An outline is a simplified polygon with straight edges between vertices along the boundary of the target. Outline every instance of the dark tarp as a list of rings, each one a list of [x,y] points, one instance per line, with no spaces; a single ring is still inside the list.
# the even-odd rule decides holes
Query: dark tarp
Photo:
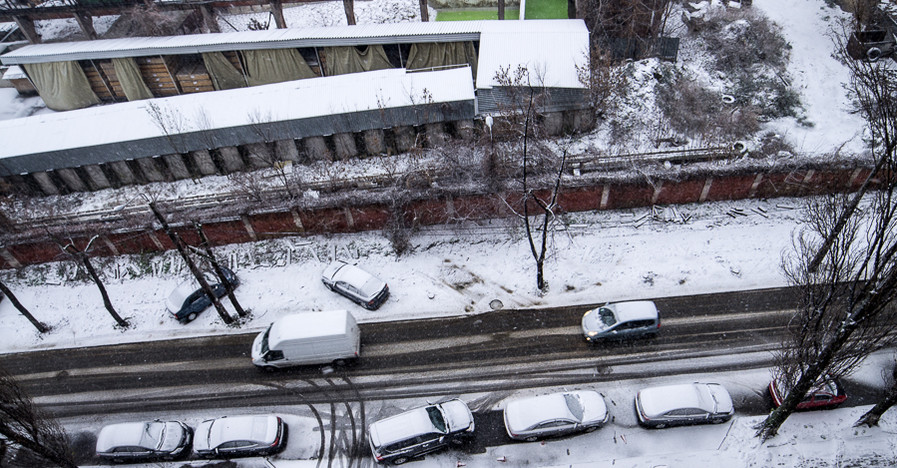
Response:
[[[83,108],[100,103],[99,99],[93,91],[83,70],[77,62],[73,61],[66,62],[55,62],[28,64],[22,64],[48,108],[58,111],[62,111]]]
[[[363,52],[358,51],[356,47],[351,46],[345,47],[328,47],[323,49],[325,56],[325,69],[328,76],[338,75],[393,68],[387,57],[382,45],[370,45],[365,48]]]
[[[466,42],[440,43],[416,43],[411,45],[408,58],[406,62],[406,68],[410,69],[433,68],[454,65],[469,64],[472,69],[473,77],[476,78],[477,64],[477,56],[473,42]]]
[[[297,49],[268,49],[266,50],[251,50],[241,51],[246,69],[249,85],[254,86],[317,77]]]
[[[202,53],[204,63],[214,87],[217,90],[223,90],[239,88],[248,86],[242,72],[235,67],[221,52]]]
[[[154,97],[144,80],[134,59],[132,58],[113,58],[112,61],[115,71],[116,76],[128,100],[133,101],[146,99],[150,99]]]

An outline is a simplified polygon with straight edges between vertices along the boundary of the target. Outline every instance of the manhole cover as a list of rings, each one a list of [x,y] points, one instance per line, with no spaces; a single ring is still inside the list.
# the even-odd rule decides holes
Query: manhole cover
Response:
[[[493,299],[495,300],[490,301],[489,305],[491,309],[496,310],[503,309],[503,302],[497,299]]]

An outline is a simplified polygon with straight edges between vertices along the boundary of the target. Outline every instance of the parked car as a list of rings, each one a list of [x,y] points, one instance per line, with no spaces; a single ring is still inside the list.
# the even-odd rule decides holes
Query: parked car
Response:
[[[834,408],[842,404],[848,398],[838,379],[824,378],[821,382],[817,384],[809,390],[801,402],[795,407],[799,410],[804,410],[830,408]],[[768,390],[775,407],[780,407],[786,395],[782,392],[784,385],[778,380],[774,380],[768,385]]]
[[[716,383],[693,383],[687,384],[670,385],[647,388],[639,391],[635,399],[635,406],[638,419],[643,426],[651,428],[662,428],[675,425],[711,423],[721,423],[729,420],[734,414],[734,407],[732,399],[725,387]]]
[[[582,319],[582,328],[585,339],[589,342],[612,338],[633,338],[657,334],[660,327],[659,311],[654,303],[650,301],[632,301],[628,302],[611,303],[586,311]]]
[[[507,433],[512,439],[530,441],[534,441],[544,437],[582,432],[590,432],[599,428],[607,422],[609,414],[603,397],[597,391],[582,390],[576,391],[556,393],[513,400],[508,403],[504,411],[504,421]]]
[[[389,295],[389,289],[387,284],[359,267],[340,261],[334,261],[325,268],[322,274],[322,282],[328,288],[354,301],[367,309],[372,310],[379,308]]]
[[[374,458],[381,463],[389,462],[395,465],[403,464],[411,459],[442,448],[450,444],[459,445],[464,443],[472,437],[475,426],[472,414],[467,405],[461,400],[453,399],[442,403],[432,404],[407,411],[391,417],[373,422],[368,429],[368,438]]]
[[[194,451],[199,456],[207,458],[225,458],[257,455],[261,456],[274,454],[282,450],[286,444],[288,427],[279,416],[271,415],[247,415],[245,416],[228,416],[204,421],[197,426],[194,439]]]
[[[212,301],[204,292],[195,278],[191,278],[179,284],[169,296],[167,302],[167,309],[175,318],[183,323],[192,322],[199,314],[212,305]],[[219,299],[227,294],[227,283],[234,289],[240,284],[239,280],[233,272],[226,268],[222,268],[225,278],[225,282],[220,282],[215,274],[211,272],[204,272],[205,280]]]
[[[106,425],[101,429],[96,441],[96,453],[98,457],[115,462],[170,460],[178,457],[188,452],[192,437],[192,430],[184,423],[177,421],[157,421],[121,423]]]

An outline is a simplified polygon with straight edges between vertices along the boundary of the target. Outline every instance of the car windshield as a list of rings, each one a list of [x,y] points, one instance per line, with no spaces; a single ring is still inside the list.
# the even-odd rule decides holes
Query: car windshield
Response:
[[[144,427],[143,433],[141,437],[140,445],[143,447],[157,449],[159,448],[164,440],[163,435],[165,424],[159,423],[147,423]]]
[[[269,347],[268,340],[271,329],[273,326],[273,322],[266,330],[262,338],[261,343],[261,354],[264,355],[268,353],[269,349]]]
[[[578,395],[574,394],[565,393],[564,396],[566,404],[570,412],[578,421],[582,421],[584,413],[584,409]]]
[[[447,433],[446,423],[443,415],[441,411],[438,407],[434,406],[430,406],[426,408],[430,420],[433,425],[439,432],[443,433]]]
[[[609,327],[617,323],[617,321],[613,311],[610,309],[603,307],[598,310],[600,321],[607,327]]]

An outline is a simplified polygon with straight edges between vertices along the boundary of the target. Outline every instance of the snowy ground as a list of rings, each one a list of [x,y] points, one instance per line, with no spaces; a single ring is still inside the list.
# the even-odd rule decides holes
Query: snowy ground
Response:
[[[242,283],[235,292],[243,306],[252,309],[252,318],[239,329],[225,327],[213,309],[207,310],[196,321],[183,326],[166,314],[163,303],[174,286],[189,275],[176,253],[114,258],[101,262],[112,304],[133,324],[129,330],[114,329],[95,285],[77,274],[75,264],[62,262],[3,272],[2,278],[37,318],[55,328],[41,337],[7,300],[0,303],[0,352],[56,347],[66,347],[258,330],[283,314],[303,310],[325,310],[349,307],[361,322],[490,311],[489,302],[498,298],[508,308],[574,304],[772,287],[785,284],[779,268],[782,251],[790,247],[791,234],[798,224],[800,200],[780,199],[720,203],[568,215],[566,229],[555,233],[545,273],[551,290],[541,297],[536,291],[534,262],[520,229],[500,221],[478,226],[436,226],[413,235],[413,252],[397,258],[380,232],[345,235],[298,237],[216,248],[217,254],[236,272]],[[392,296],[378,311],[366,311],[325,289],[318,275],[333,257],[360,264],[388,282]],[[733,214],[736,207],[744,214]]]

